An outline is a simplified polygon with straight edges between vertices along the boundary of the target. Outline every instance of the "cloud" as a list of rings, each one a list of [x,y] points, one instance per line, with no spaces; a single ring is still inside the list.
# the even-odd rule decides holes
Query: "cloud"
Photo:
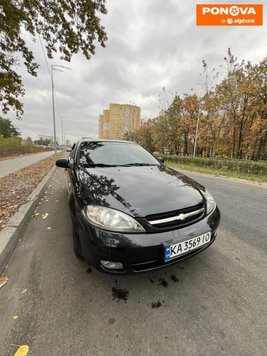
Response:
[[[259,27],[195,27],[195,4],[207,1],[146,0],[113,0],[107,2],[108,14],[102,17],[108,36],[106,49],[97,45],[96,54],[89,62],[79,54],[74,56],[71,63],[61,62],[57,56],[53,61],[48,60],[48,64],[58,64],[70,67],[71,71],[63,68],[63,72],[54,72],[56,99],[57,136],[60,136],[62,119],[66,137],[74,141],[83,135],[97,137],[98,131],[98,117],[110,102],[127,103],[131,102],[142,107],[141,117],[155,117],[159,110],[159,96],[164,86],[168,92],[182,94],[193,89],[200,93],[199,76],[202,70],[202,60],[205,59],[211,67],[219,68],[229,46],[237,58],[259,62],[266,54],[266,25]],[[52,134],[51,78],[44,58],[39,38],[34,44],[29,38],[28,43],[33,50],[40,65],[37,78],[31,77],[21,65],[20,69],[27,93],[23,99],[25,114],[23,120],[13,122],[25,136],[31,135],[34,139],[39,134]],[[258,2],[253,0],[246,0],[242,3]],[[168,94],[170,101],[173,94]],[[267,13],[266,4],[263,11]],[[225,1],[229,3],[236,1]]]

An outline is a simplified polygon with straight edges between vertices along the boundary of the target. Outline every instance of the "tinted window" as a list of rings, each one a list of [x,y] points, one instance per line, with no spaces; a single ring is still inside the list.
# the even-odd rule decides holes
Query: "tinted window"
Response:
[[[140,146],[135,144],[115,142],[83,142],[80,147],[80,164],[85,167],[87,166],[100,164],[105,165],[132,165],[136,164],[153,165],[160,165],[159,163],[150,153]]]

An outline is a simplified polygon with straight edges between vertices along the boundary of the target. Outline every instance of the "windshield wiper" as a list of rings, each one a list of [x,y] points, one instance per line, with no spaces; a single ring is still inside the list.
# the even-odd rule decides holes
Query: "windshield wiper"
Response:
[[[157,164],[142,163],[134,162],[136,163],[131,163],[122,165],[120,165],[124,167],[133,166],[157,166]]]
[[[112,165],[100,163],[92,163],[94,164],[90,164],[83,166],[86,168],[102,167],[117,167],[117,165]]]

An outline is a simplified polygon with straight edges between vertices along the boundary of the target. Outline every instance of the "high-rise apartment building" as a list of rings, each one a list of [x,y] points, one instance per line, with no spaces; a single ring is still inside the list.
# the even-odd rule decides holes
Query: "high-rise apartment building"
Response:
[[[109,109],[103,111],[99,118],[99,138],[107,139],[123,139],[127,136],[130,137],[132,132],[139,128],[141,124],[140,115],[141,110],[138,106],[127,104],[109,104]]]

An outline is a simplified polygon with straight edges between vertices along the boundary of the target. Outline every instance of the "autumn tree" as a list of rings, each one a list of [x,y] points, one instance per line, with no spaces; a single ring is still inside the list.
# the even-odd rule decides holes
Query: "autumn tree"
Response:
[[[163,113],[157,118],[155,118],[155,121],[152,130],[152,136],[154,144],[157,150],[158,150],[162,153],[164,153],[164,149],[169,147],[169,137],[168,118],[166,114],[167,113]]]
[[[231,152],[228,153],[233,157],[237,157],[239,151],[241,147],[242,135],[244,120],[246,109],[246,104],[248,99],[246,93],[244,93],[244,98],[241,98],[241,87],[245,88],[244,85],[244,74],[243,76],[244,63],[243,61],[240,65],[237,60],[233,55],[229,48],[227,54],[224,60],[226,64],[227,71],[227,75],[217,87],[217,95],[220,99],[221,106],[222,110],[226,113],[227,117],[227,123],[228,127],[227,134],[231,139]],[[243,121],[241,117],[243,111]],[[241,128],[241,132],[239,132],[239,128]]]
[[[168,140],[168,147],[171,153],[175,152],[176,153],[181,152],[182,147],[184,142],[182,136],[181,136],[183,128],[181,124],[182,124],[181,119],[182,121],[183,100],[179,95],[175,95],[173,101],[168,109],[166,113],[167,118]]]
[[[133,135],[133,140],[141,145],[147,149],[151,152],[154,152],[156,149],[155,143],[154,143],[152,135],[153,130],[154,120],[150,119],[144,122],[143,122],[139,129],[134,132]]]
[[[210,69],[208,63],[203,59],[202,64],[201,82],[203,90],[203,95],[199,98],[200,106],[200,116],[201,120],[200,121],[201,125],[199,134],[200,142],[202,142],[202,154],[204,153],[205,156],[210,156],[215,157],[216,155],[217,144],[219,139],[224,120],[225,120],[225,115],[220,105],[220,99],[218,93],[216,89],[218,85],[217,83],[218,79],[219,72],[214,68]]]
[[[198,126],[199,117],[200,113],[200,100],[196,94],[186,94],[183,99],[182,110],[181,125],[181,129],[184,139],[184,153],[185,155],[189,154],[193,154],[193,148],[195,144],[196,137]]]
[[[217,148],[218,143],[225,120],[226,115],[225,111],[223,107],[221,107],[220,96],[217,91],[211,91],[204,95],[201,100],[202,119],[201,121],[202,123],[201,128],[205,135],[205,139],[207,148],[206,152],[208,156],[214,157],[216,156]],[[199,136],[203,136],[201,132]]]
[[[25,39],[25,34],[29,36],[34,42],[38,36],[44,39],[48,58],[52,58],[55,53],[60,52],[62,60],[70,61],[73,54],[80,52],[88,59],[95,53],[95,42],[98,41],[104,48],[107,38],[106,33],[97,14],[106,14],[105,0],[63,0],[59,1],[45,0],[1,0],[0,9],[0,29],[1,33],[0,50],[0,98],[2,111],[6,113],[11,109],[15,110],[18,117],[22,116],[23,110],[23,106],[19,99],[24,93],[23,85],[21,77],[17,71],[17,66],[21,60],[26,67],[29,74],[36,76],[38,65],[35,61],[34,56]]]
[[[186,94],[182,97],[175,95],[172,102],[166,106],[168,99],[165,87],[160,97],[165,109],[161,111],[159,117],[153,120],[153,125],[141,127],[138,133],[141,144],[147,145],[149,136],[150,144],[162,152],[169,151],[176,154],[193,155],[210,156],[214,157],[218,155],[234,158],[266,159],[267,153],[267,58],[254,65],[250,62],[240,61],[233,54],[229,48],[222,67],[227,70],[223,73],[216,72],[214,68],[210,70],[206,60],[202,61],[203,70],[201,76],[203,91],[202,95]],[[197,142],[197,151],[193,148]]]
[[[251,99],[250,116],[251,117],[250,134],[247,138],[248,148],[248,152],[249,156],[253,159],[266,159],[267,154],[266,150],[267,142],[267,58],[266,58],[258,64],[253,66],[249,63],[250,71],[250,93],[252,100]]]

